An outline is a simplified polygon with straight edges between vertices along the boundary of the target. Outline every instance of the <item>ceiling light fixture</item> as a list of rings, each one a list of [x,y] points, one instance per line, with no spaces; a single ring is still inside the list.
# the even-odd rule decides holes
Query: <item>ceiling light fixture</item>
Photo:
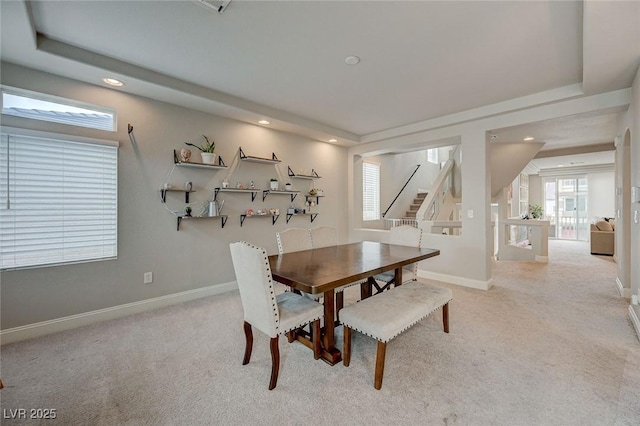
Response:
[[[214,10],[221,14],[227,7],[232,0],[191,0],[200,5]]]
[[[345,63],[349,65],[355,65],[359,63],[360,62],[360,58],[357,56],[349,56],[345,58]]]
[[[338,142],[337,139],[333,138],[331,139],[329,139],[328,142],[334,143]]]
[[[534,137],[526,137],[522,140],[527,141],[531,141],[535,139]]]
[[[121,87],[125,84],[121,81],[117,79],[113,78],[102,78],[103,82],[109,85],[117,87]]]
[[[270,121],[266,120],[262,119],[264,120],[259,120],[258,123],[262,125],[269,125],[270,123]]]

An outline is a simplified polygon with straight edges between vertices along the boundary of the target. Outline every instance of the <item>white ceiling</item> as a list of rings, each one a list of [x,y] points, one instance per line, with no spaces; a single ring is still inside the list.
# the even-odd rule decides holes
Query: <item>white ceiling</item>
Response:
[[[222,15],[204,8],[192,1],[19,1],[1,1],[1,60],[97,84],[106,76],[121,78],[127,84],[121,90],[254,123],[261,118],[270,118],[272,127],[325,141],[335,136],[343,146],[361,142],[372,134],[504,101],[576,85],[587,95],[630,87],[640,61],[640,2],[522,1],[503,2],[401,1],[232,1]],[[574,117],[495,131],[501,140],[522,138],[525,133],[547,142],[545,149],[612,142],[621,110],[611,110],[585,117]],[[361,63],[351,66],[343,62],[348,55],[359,55]]]

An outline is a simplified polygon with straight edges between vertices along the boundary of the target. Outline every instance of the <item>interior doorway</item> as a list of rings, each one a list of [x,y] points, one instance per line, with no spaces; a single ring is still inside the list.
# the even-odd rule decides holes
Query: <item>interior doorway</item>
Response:
[[[558,239],[562,239],[582,241],[588,241],[589,237],[589,226],[587,214],[587,210],[588,182],[586,176],[564,177],[546,178],[544,182],[544,194],[546,219],[550,220],[550,237],[554,237]]]

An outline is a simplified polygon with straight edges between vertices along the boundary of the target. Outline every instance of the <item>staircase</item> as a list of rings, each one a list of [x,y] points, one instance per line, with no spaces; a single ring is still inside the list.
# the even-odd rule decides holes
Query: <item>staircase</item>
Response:
[[[409,208],[402,219],[406,219],[415,220],[418,211],[425,199],[428,193],[424,192],[417,194],[416,198],[414,198],[412,204],[410,204]]]

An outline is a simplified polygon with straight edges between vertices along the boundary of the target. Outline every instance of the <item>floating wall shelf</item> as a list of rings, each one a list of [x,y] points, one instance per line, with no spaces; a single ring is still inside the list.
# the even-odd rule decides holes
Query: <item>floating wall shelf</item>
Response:
[[[239,155],[241,160],[251,162],[261,163],[276,164],[282,162],[276,157],[275,153],[272,153],[272,157],[271,158],[267,158],[251,156],[247,156],[244,152],[240,146],[239,149]]]
[[[287,194],[291,196],[291,202],[293,202],[296,197],[300,192],[301,191],[290,191],[270,190],[264,190],[262,191],[263,195],[263,202],[265,201],[266,197],[270,194],[283,195],[287,195]]]
[[[272,225],[274,225],[279,217],[279,215],[265,214],[253,214],[249,215],[245,214],[241,214],[240,216],[240,220],[241,228],[246,218],[265,217],[271,217],[272,219]]]
[[[227,167],[223,160],[221,156],[217,155],[218,164],[209,164],[197,162],[186,162],[180,161],[177,153],[175,149],[173,151],[174,160],[174,164],[179,167],[205,168],[206,169],[222,169]]]
[[[251,195],[251,201],[253,202],[258,192],[262,190],[253,188],[254,189],[247,189],[225,188],[215,188],[214,191],[214,200],[216,200],[219,192],[242,193],[250,193]]]
[[[177,231],[179,231],[180,225],[182,220],[190,220],[211,219],[215,219],[220,218],[221,220],[221,226],[223,229],[228,219],[228,215],[220,215],[216,216],[178,216],[177,219]]]
[[[290,219],[294,216],[301,216],[306,215],[310,216],[310,220],[312,224],[314,221],[318,214],[319,213],[301,213],[291,214],[287,213],[286,218],[286,223],[288,223]]]
[[[290,168],[292,167],[288,166],[288,175],[291,177],[303,179],[319,179],[321,178],[313,168],[310,175],[297,174]]]

